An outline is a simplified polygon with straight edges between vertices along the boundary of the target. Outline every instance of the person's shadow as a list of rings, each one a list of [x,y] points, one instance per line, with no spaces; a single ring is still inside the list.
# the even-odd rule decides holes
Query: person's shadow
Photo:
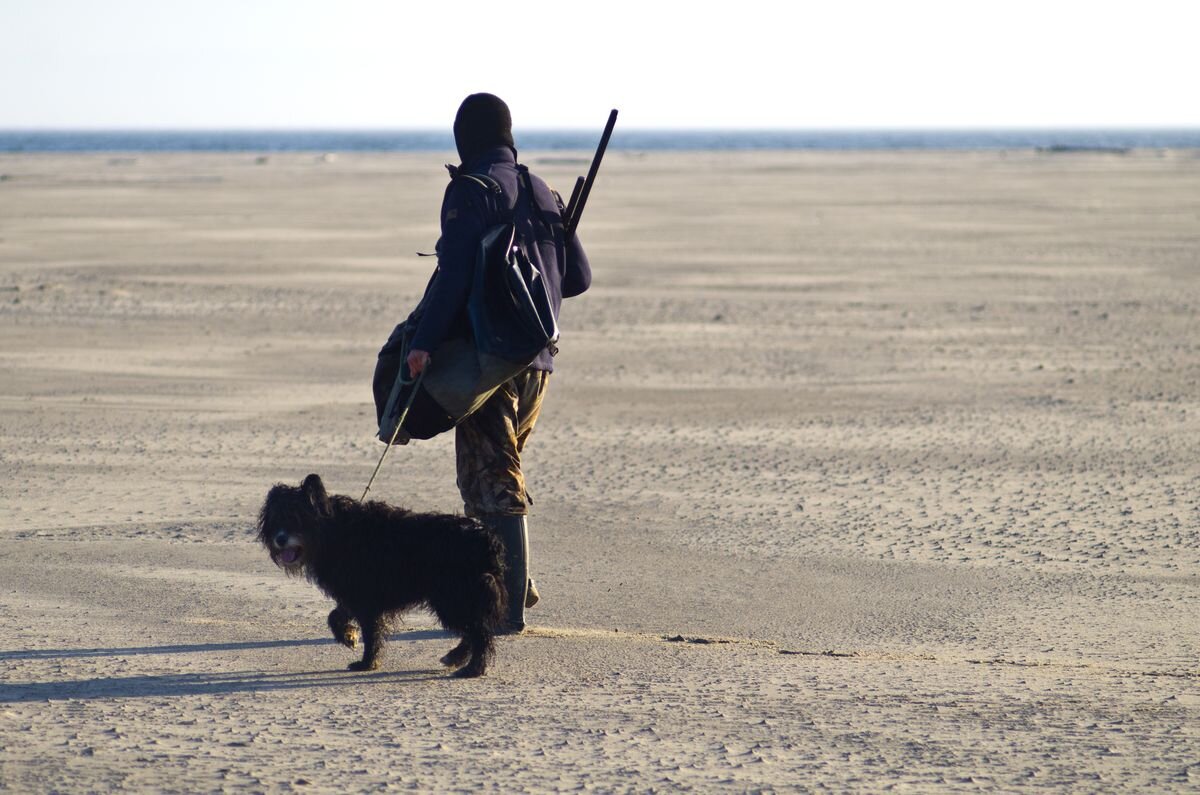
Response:
[[[446,670],[382,670],[366,673],[357,673],[338,669],[303,672],[269,673],[254,671],[167,674],[18,683],[0,681],[0,703],[72,699],[127,698],[201,695],[353,685],[427,681],[447,679]],[[313,646],[334,645],[333,639],[308,639],[271,641],[81,649],[55,649],[0,651],[0,663],[19,660],[56,660],[90,657],[117,657],[162,654],[206,653]],[[452,635],[439,629],[405,631],[391,637],[389,643],[418,640],[453,639]]]

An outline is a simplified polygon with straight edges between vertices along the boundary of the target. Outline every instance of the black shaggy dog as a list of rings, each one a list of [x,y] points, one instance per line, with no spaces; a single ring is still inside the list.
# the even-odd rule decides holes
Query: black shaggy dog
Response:
[[[289,574],[305,576],[338,603],[327,619],[336,640],[353,649],[357,642],[355,623],[363,631],[364,657],[348,666],[352,671],[372,670],[379,667],[387,619],[409,608],[427,606],[446,629],[459,635],[462,641],[440,661],[457,670],[455,676],[469,677],[483,675],[494,651],[494,635],[505,613],[504,548],[497,536],[475,519],[445,514],[418,514],[377,501],[362,503],[345,496],[328,495],[319,475],[310,474],[298,488],[277,483],[268,493],[258,520],[259,541],[267,548],[273,561]]]

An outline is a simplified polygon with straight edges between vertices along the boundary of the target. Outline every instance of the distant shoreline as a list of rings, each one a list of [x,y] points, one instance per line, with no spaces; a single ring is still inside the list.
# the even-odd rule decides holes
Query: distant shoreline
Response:
[[[1035,150],[1047,152],[1087,151],[1119,154],[1138,149],[1200,149],[1200,129],[954,130],[617,130],[609,148],[628,151],[749,151],[772,150],[855,151]],[[147,152],[401,152],[454,151],[453,140],[448,131],[229,130],[225,131],[0,130],[0,153]],[[600,136],[598,131],[565,130],[532,130],[518,135],[518,148],[535,152],[591,150]]]

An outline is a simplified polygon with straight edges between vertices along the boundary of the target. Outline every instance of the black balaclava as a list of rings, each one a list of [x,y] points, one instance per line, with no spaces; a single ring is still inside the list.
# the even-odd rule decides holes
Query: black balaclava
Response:
[[[511,130],[513,124],[508,106],[499,98],[489,93],[477,93],[469,96],[462,102],[455,118],[453,129],[457,148],[461,161],[465,163],[483,153],[498,146],[507,146],[516,150]]]

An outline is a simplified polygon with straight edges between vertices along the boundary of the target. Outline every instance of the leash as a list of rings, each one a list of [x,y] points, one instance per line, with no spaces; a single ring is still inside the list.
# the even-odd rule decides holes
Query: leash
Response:
[[[359,501],[364,501],[381,467],[386,456],[397,437],[412,405],[428,366],[424,369],[412,381],[405,381],[398,378],[401,387],[412,383],[413,388],[398,418],[392,435],[386,445]]]

